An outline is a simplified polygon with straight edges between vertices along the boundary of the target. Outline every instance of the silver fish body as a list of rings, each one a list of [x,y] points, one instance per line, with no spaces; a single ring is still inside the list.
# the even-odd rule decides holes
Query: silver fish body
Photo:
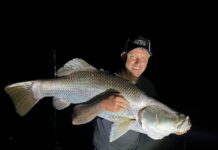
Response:
[[[134,130],[146,134],[154,139],[160,139],[172,133],[181,132],[186,132],[191,128],[190,118],[173,110],[167,106],[152,98],[147,96],[143,91],[138,88],[131,82],[120,78],[103,71],[98,70],[81,59],[74,59],[66,63],[64,67],[63,67],[58,70],[59,77],[54,79],[29,81],[17,83],[6,86],[5,90],[8,93],[15,105],[17,112],[22,116],[29,112],[34,105],[41,99],[44,97],[53,97],[58,98],[53,105],[62,109],[66,107],[71,103],[76,104],[89,102],[90,99],[108,90],[112,90],[120,92],[125,99],[129,102],[129,109],[119,112],[101,112],[98,116],[114,122],[111,130],[110,141],[112,142],[129,130]]]

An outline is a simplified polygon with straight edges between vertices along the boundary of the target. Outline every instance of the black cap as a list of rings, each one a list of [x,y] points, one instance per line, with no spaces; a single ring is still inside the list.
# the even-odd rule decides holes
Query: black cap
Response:
[[[150,55],[152,55],[150,46],[151,44],[149,39],[145,39],[145,38],[141,36],[137,36],[133,38],[129,38],[126,43],[125,49],[124,51],[128,53],[130,51],[135,48],[138,48],[139,47],[144,49],[149,52]]]

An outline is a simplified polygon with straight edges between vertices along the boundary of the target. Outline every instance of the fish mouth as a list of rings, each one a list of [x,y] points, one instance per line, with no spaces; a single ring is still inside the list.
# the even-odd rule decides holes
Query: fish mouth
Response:
[[[191,124],[189,116],[188,116],[185,118],[177,124],[177,129],[180,130],[184,130],[188,131],[191,127]]]
[[[184,119],[177,124],[177,129],[180,129],[182,125],[183,125],[186,120],[187,119]]]

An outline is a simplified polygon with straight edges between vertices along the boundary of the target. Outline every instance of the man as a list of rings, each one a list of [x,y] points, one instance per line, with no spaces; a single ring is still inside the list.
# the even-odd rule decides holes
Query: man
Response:
[[[147,67],[148,61],[151,55],[152,55],[150,45],[150,40],[146,39],[141,36],[137,36],[128,40],[125,48],[121,55],[122,63],[123,63],[122,68],[118,71],[116,75],[124,79],[128,80],[132,82],[141,89],[147,93],[147,95],[152,97],[157,98],[157,94],[155,89],[152,83],[147,79],[141,76]],[[96,122],[93,138],[93,143],[96,149],[97,150],[126,150],[144,149],[144,142],[142,137],[147,135],[142,135],[142,134],[131,130],[126,133],[116,140],[110,143],[109,138],[112,122],[99,117],[97,117]],[[81,120],[88,114],[94,118],[98,115],[98,111],[95,110],[99,110],[99,114],[102,110],[105,111],[118,112],[128,108],[128,104],[127,100],[118,93],[113,93],[108,96],[102,98],[100,102],[93,105],[82,104],[75,107],[74,112],[73,120],[73,124],[77,122],[77,121],[82,122]],[[94,107],[97,109],[90,109]],[[147,136],[147,140],[150,140]]]

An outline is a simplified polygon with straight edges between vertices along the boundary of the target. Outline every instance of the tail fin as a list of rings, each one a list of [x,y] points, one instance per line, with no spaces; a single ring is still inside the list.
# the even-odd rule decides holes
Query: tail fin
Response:
[[[39,82],[35,81],[27,81],[25,82],[21,82],[12,84],[5,87],[5,89],[6,93],[10,96],[15,106],[16,112],[21,116],[23,116],[30,111],[35,104],[43,97],[40,93]]]

